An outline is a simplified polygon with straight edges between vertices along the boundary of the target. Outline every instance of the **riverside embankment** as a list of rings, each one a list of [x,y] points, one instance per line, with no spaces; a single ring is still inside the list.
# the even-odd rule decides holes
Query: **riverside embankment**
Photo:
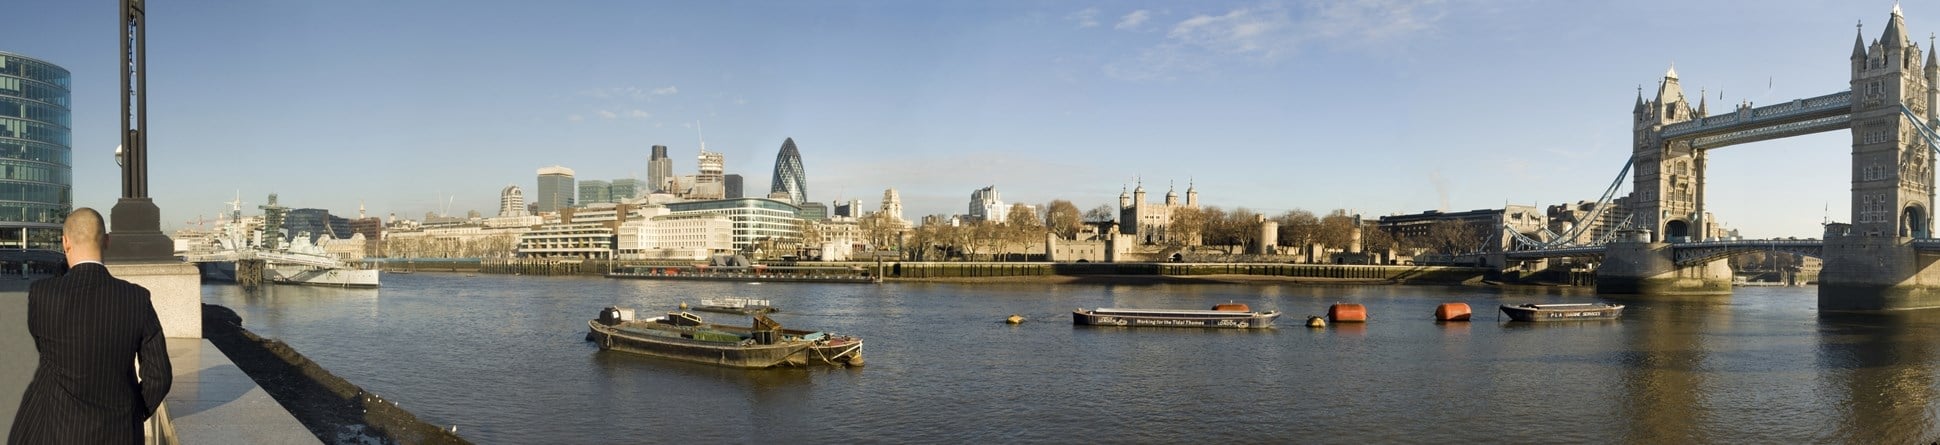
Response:
[[[1322,283],[1337,282],[1361,284],[1449,284],[1478,282],[1488,276],[1490,269],[1471,267],[1397,265],[1346,265],[1259,263],[1059,263],[1037,262],[898,262],[793,262],[765,263],[770,266],[806,266],[850,268],[860,274],[878,275],[889,281],[975,281],[986,278],[1015,279],[1059,283],[1173,282],[1177,283],[1254,281],[1263,280]],[[578,275],[596,276],[637,266],[668,267],[692,266],[694,262],[512,259],[488,259],[467,261],[409,262],[407,267],[394,260],[384,264],[385,270],[418,270],[519,275],[561,276]]]

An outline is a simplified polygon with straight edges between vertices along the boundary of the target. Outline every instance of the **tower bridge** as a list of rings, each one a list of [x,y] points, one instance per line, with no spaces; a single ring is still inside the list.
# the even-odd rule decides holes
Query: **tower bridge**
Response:
[[[1881,36],[1869,43],[1860,29],[1849,59],[1851,79],[1845,91],[1757,107],[1747,103],[1713,116],[1703,96],[1694,106],[1685,96],[1674,68],[1664,73],[1654,96],[1646,97],[1640,88],[1633,109],[1633,152],[1623,171],[1633,178],[1631,194],[1613,200],[1631,231],[1598,246],[1564,245],[1578,238],[1574,232],[1537,249],[1505,253],[1508,259],[1601,256],[1597,280],[1599,293],[1707,295],[1730,293],[1731,275],[1724,258],[1748,251],[1784,251],[1823,258],[1819,299],[1820,310],[1882,310],[1940,307],[1940,245],[1932,236],[1936,156],[1940,153],[1933,127],[1940,127],[1940,69],[1930,41],[1926,52],[1907,36],[1902,12],[1896,4]],[[1729,146],[1838,130],[1851,130],[1851,222],[1828,224],[1825,240],[1714,241],[1718,230],[1705,213],[1705,176],[1708,151]],[[1611,201],[1624,173],[1603,197]]]

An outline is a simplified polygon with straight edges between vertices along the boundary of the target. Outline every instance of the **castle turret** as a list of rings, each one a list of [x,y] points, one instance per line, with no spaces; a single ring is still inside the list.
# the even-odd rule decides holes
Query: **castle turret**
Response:
[[[1193,183],[1189,182],[1189,187],[1186,194],[1186,207],[1198,208],[1198,192],[1196,191],[1196,187]]]

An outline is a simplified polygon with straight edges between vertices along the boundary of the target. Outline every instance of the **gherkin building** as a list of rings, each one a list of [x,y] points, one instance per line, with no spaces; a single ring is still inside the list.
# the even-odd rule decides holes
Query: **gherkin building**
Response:
[[[792,138],[786,138],[776,158],[771,185],[771,194],[785,194],[790,204],[801,204],[807,202],[807,192],[805,174],[800,154]]]

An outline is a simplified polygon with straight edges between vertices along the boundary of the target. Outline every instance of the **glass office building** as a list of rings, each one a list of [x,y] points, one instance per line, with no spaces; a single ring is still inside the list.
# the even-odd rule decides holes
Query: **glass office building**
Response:
[[[0,51],[0,248],[60,249],[61,224],[71,207],[70,73],[62,67],[33,58]]]
[[[805,175],[800,154],[792,138],[787,138],[778,153],[771,182],[771,193],[785,195],[790,203],[799,205],[807,202],[807,195]]]
[[[756,198],[729,199],[679,202],[664,204],[671,215],[716,214],[728,217],[732,225],[732,246],[740,251],[760,240],[792,241],[801,239],[801,208],[792,204],[770,199]]]

